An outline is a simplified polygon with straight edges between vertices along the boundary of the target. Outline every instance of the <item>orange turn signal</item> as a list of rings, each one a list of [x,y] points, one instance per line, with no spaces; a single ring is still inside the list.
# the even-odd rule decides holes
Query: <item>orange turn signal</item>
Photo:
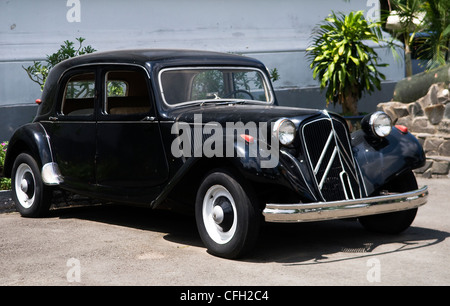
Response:
[[[408,132],[408,128],[406,126],[400,125],[395,125],[395,126],[398,130],[404,134],[407,134]]]
[[[240,137],[244,139],[247,143],[253,143],[254,141],[254,137],[246,134],[241,134]]]

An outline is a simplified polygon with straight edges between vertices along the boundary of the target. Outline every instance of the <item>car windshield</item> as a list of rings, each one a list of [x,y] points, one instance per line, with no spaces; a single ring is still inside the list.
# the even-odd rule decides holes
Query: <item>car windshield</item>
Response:
[[[159,76],[160,88],[165,103],[171,106],[174,106],[197,102],[202,104],[207,102],[226,103],[234,102],[245,103],[273,103],[273,98],[267,78],[260,70],[248,68],[226,68],[211,67],[209,68],[171,68],[162,70]]]

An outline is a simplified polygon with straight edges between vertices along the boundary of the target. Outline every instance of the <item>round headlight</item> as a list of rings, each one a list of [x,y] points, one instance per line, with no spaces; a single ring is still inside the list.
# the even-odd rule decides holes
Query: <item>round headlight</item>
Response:
[[[369,127],[370,129],[373,134],[379,137],[385,137],[389,135],[392,129],[392,122],[390,118],[386,113],[379,111],[371,114],[368,121]]]
[[[279,141],[282,145],[289,145],[294,141],[296,128],[295,127],[294,123],[288,119],[284,118],[283,118],[276,121],[273,130],[274,135]]]

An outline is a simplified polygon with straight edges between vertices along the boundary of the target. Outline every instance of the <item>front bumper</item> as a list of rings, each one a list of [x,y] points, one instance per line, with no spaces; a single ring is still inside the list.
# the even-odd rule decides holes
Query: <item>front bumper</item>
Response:
[[[297,222],[320,221],[326,220],[357,217],[406,210],[416,208],[423,205],[427,202],[428,192],[427,185],[419,189],[404,193],[392,194],[360,199],[326,202],[290,204],[266,204],[266,208],[262,211],[266,222],[286,222],[290,223]]]

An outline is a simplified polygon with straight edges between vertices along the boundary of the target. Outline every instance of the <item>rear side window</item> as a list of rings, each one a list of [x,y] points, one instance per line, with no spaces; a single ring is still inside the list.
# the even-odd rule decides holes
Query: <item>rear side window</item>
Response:
[[[123,81],[108,80],[106,85],[107,91],[107,97],[123,97],[128,96],[128,90],[129,86],[127,82]]]
[[[105,76],[106,86],[105,101],[104,103],[103,114],[108,115],[138,115],[150,113],[151,105],[147,83],[146,74],[137,70],[117,70],[117,71],[108,71]]]
[[[70,78],[66,84],[64,92],[63,101],[61,105],[61,114],[71,116],[88,116],[93,115],[94,111],[95,85],[95,73],[85,73],[77,75]]]

